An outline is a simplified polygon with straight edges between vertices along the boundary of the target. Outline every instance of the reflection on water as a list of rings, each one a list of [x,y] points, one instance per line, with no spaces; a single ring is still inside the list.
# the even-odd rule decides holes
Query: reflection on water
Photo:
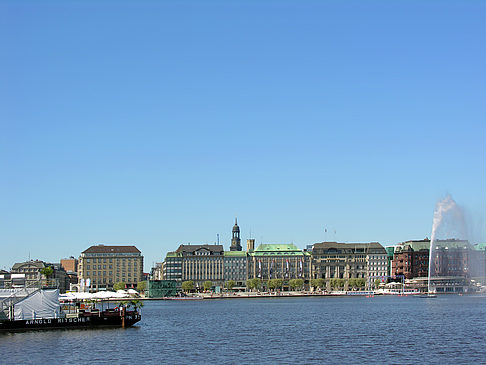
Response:
[[[357,363],[368,362],[391,363],[451,363],[477,363],[486,361],[486,350],[482,344],[486,334],[486,298],[467,296],[440,296],[434,299],[408,297],[340,298],[287,298],[189,301],[148,301],[143,309],[143,319],[136,327],[125,329],[65,330],[0,334],[0,352],[4,357],[0,362],[33,363],[49,362],[60,363],[82,362],[109,363],[197,363],[204,362],[225,363],[324,363]]]

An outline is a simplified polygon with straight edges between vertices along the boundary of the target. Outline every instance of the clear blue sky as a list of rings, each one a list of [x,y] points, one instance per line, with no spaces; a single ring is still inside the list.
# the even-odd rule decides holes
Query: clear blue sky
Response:
[[[486,2],[478,1],[380,1],[62,1],[56,2],[0,1],[0,269],[29,257],[52,261],[80,253],[94,243],[135,244],[145,256],[145,271],[182,243],[214,243],[219,232],[221,242],[229,247],[234,216],[238,216],[244,246],[251,233],[258,243],[293,242],[301,248],[324,239],[348,242],[378,241],[384,245],[430,236],[434,204],[448,192],[471,212],[479,228],[486,217],[486,71],[485,23]]]

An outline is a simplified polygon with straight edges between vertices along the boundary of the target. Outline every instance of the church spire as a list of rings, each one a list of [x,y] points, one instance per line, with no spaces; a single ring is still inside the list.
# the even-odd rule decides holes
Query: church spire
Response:
[[[232,233],[232,238],[231,242],[230,251],[241,251],[242,249],[241,244],[240,233],[240,229],[237,223],[237,219],[235,216],[235,225],[233,226]]]

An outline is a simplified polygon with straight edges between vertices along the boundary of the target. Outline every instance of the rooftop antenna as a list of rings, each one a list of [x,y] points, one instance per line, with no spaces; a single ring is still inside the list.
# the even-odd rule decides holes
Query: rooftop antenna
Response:
[[[220,241],[219,240],[219,232],[217,235],[217,242],[218,246]]]

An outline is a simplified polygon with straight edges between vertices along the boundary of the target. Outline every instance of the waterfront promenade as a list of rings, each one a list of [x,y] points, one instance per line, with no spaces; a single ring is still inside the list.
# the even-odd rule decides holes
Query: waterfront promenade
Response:
[[[142,300],[183,300],[218,299],[251,299],[274,298],[305,297],[325,297],[348,296],[363,296],[365,297],[385,295],[403,296],[414,295],[419,293],[387,293],[371,291],[334,291],[330,292],[320,291],[313,292],[307,291],[284,291],[282,292],[248,292],[226,293],[192,293],[185,296],[166,297],[158,298],[139,298]]]

